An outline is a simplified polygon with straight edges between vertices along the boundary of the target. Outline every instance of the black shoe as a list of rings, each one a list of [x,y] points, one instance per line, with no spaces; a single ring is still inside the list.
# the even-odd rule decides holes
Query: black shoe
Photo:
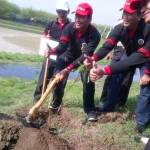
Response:
[[[142,133],[145,129],[145,126],[143,125],[137,125],[135,129],[138,133]]]
[[[60,112],[61,107],[61,103],[58,101],[55,100],[53,101],[50,103],[49,102],[48,109],[50,109],[53,113],[57,113]]]
[[[97,121],[97,116],[95,111],[89,111],[91,112],[87,113],[87,120],[93,122]]]
[[[61,105],[59,106],[55,106],[51,104],[48,106],[48,108],[49,110],[54,113],[59,113],[61,109]]]

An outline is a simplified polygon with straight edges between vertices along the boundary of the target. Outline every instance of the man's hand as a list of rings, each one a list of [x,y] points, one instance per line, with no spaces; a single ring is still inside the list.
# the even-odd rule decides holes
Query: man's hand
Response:
[[[113,53],[111,52],[107,54],[105,58],[107,59],[105,60],[112,60],[113,56]]]
[[[47,48],[44,52],[44,56],[47,58],[51,55],[52,49],[47,43]]]
[[[60,81],[61,81],[67,77],[69,73],[69,70],[68,69],[64,69],[57,74],[55,75],[59,77]]]
[[[92,82],[96,82],[96,81],[104,76],[104,73],[102,69],[100,69],[100,66],[99,68],[95,62],[93,63],[93,67],[90,71],[90,79]]]
[[[144,74],[140,79],[140,80],[139,84],[142,85],[146,85],[150,83],[150,75]]]
[[[48,49],[47,49],[44,51],[44,55],[47,59],[50,55],[50,50]]]
[[[92,68],[92,62],[93,62],[92,58],[87,56],[83,63],[84,67],[87,68]]]

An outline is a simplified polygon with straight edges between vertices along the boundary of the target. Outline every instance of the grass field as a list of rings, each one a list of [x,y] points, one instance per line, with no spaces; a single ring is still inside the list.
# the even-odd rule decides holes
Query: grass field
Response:
[[[135,123],[133,119],[134,118],[127,115],[134,113],[135,103],[135,98],[137,95],[138,88],[137,85],[133,85],[131,91],[133,92],[131,93],[127,104],[127,108],[123,108],[118,111],[122,111],[122,116],[128,116],[125,121],[121,122],[120,123],[117,119],[115,122],[110,122],[93,124],[96,129],[96,133],[94,138],[99,139],[99,140],[104,138],[105,137],[113,137],[112,142],[116,144],[114,145],[122,150],[141,150],[143,147],[143,145],[134,141],[134,136],[138,135],[137,134],[134,130]],[[14,114],[16,110],[26,106],[31,106],[33,101],[33,93],[35,88],[36,82],[36,80],[29,81],[15,78],[0,78],[0,98],[1,96],[0,103],[0,111],[1,113]],[[78,82],[74,83],[73,81],[69,81],[68,85],[67,85],[65,94],[64,99],[64,105],[74,117],[81,120],[81,121],[84,120],[85,115],[82,108],[82,92],[81,83]],[[78,131],[78,135],[82,131],[83,136],[85,136],[87,129],[89,125],[92,126],[91,124],[87,123],[84,128],[79,131],[79,129],[70,129],[70,131],[65,132],[63,136],[66,137],[71,136],[71,134],[77,134]],[[98,99],[100,94],[98,91],[101,87],[97,86],[96,99],[96,103],[98,103]],[[150,130],[148,128],[144,133],[144,134],[148,134]],[[99,83],[100,86],[103,83]],[[91,135],[86,135],[86,136],[90,136]],[[47,105],[46,103],[45,106]]]
[[[43,59],[43,57],[38,55],[23,54],[18,53],[14,53],[0,52],[0,63],[15,63],[13,62],[18,63],[29,63],[27,64],[32,63],[41,63]]]
[[[23,24],[10,21],[6,20],[4,20],[0,19],[0,26],[3,27],[11,29],[24,31],[34,33],[41,34],[43,32],[43,28],[41,27],[34,26],[30,25],[27,25]]]
[[[94,133],[93,138],[100,141],[100,142],[104,140],[104,138],[108,140],[108,144],[113,143],[118,149],[123,150],[142,150],[144,146],[140,143],[134,142],[134,136],[138,135],[134,130],[135,125],[134,114],[136,102],[136,98],[139,92],[139,87],[137,83],[134,83],[131,88],[129,98],[127,104],[125,108],[120,108],[117,110],[122,117],[121,118],[122,121],[117,120],[113,122],[99,123],[94,124]],[[27,106],[31,106],[33,101],[33,93],[37,82],[36,79],[31,81],[15,78],[0,78],[0,113],[14,114],[17,109]],[[82,121],[86,118],[82,108],[82,86],[80,81],[68,81],[64,98],[64,105],[73,116],[78,119]],[[39,56],[35,56],[19,54],[14,54],[0,53],[0,62],[8,62],[35,63],[39,63],[43,60]],[[74,135],[79,134],[85,138],[85,141],[90,135],[86,131],[93,125],[87,122],[82,129],[75,129],[71,128],[62,135],[64,137],[70,137]],[[95,102],[97,105],[99,98],[103,84],[103,80],[96,83],[96,89]],[[148,128],[142,135],[148,135],[150,131]],[[45,105],[47,106],[48,101]]]

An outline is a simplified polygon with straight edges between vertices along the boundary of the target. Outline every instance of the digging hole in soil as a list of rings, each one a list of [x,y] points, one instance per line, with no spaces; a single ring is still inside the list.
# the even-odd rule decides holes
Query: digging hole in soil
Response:
[[[99,122],[89,125],[91,126],[87,125],[83,126],[81,120],[76,118],[77,117],[70,115],[72,114],[68,112],[66,108],[63,108],[62,112],[59,114],[51,114],[47,109],[43,108],[40,111],[40,117],[41,119],[44,123],[37,128],[25,127],[22,125],[20,121],[27,115],[29,109],[25,107],[25,109],[18,110],[16,113],[16,117],[17,118],[6,115],[3,114],[0,118],[6,116],[7,120],[3,120],[1,124],[0,131],[0,149],[5,150],[61,150],[91,150],[95,149],[95,150],[99,149],[104,150],[110,149],[111,150],[117,150],[114,143],[114,138],[107,135],[107,136],[100,140],[95,138],[95,134],[97,129],[96,124],[100,123],[100,119],[105,118],[105,116],[100,116],[103,118],[99,118]],[[102,123],[109,121],[113,121],[111,122],[118,121],[121,117],[122,116],[118,114],[108,115],[108,120],[106,120]],[[79,133],[84,130],[85,134],[84,132],[85,136]],[[89,135],[89,138],[84,138]]]

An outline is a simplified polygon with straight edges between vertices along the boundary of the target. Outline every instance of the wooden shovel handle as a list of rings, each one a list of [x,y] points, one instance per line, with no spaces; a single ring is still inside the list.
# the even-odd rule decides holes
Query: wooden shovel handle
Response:
[[[44,77],[42,89],[42,95],[43,95],[45,91],[45,87],[47,78],[48,67],[49,63],[49,58],[46,58],[46,63],[45,68]]]
[[[30,109],[29,114],[32,118],[35,118],[36,114],[37,114],[38,110],[40,107],[44,102],[49,94],[53,89],[54,87],[60,80],[59,76],[57,76],[54,78],[55,79],[51,81],[53,82],[49,83],[49,85],[47,87],[46,91],[44,93],[41,97],[39,101],[37,101],[37,103]]]

